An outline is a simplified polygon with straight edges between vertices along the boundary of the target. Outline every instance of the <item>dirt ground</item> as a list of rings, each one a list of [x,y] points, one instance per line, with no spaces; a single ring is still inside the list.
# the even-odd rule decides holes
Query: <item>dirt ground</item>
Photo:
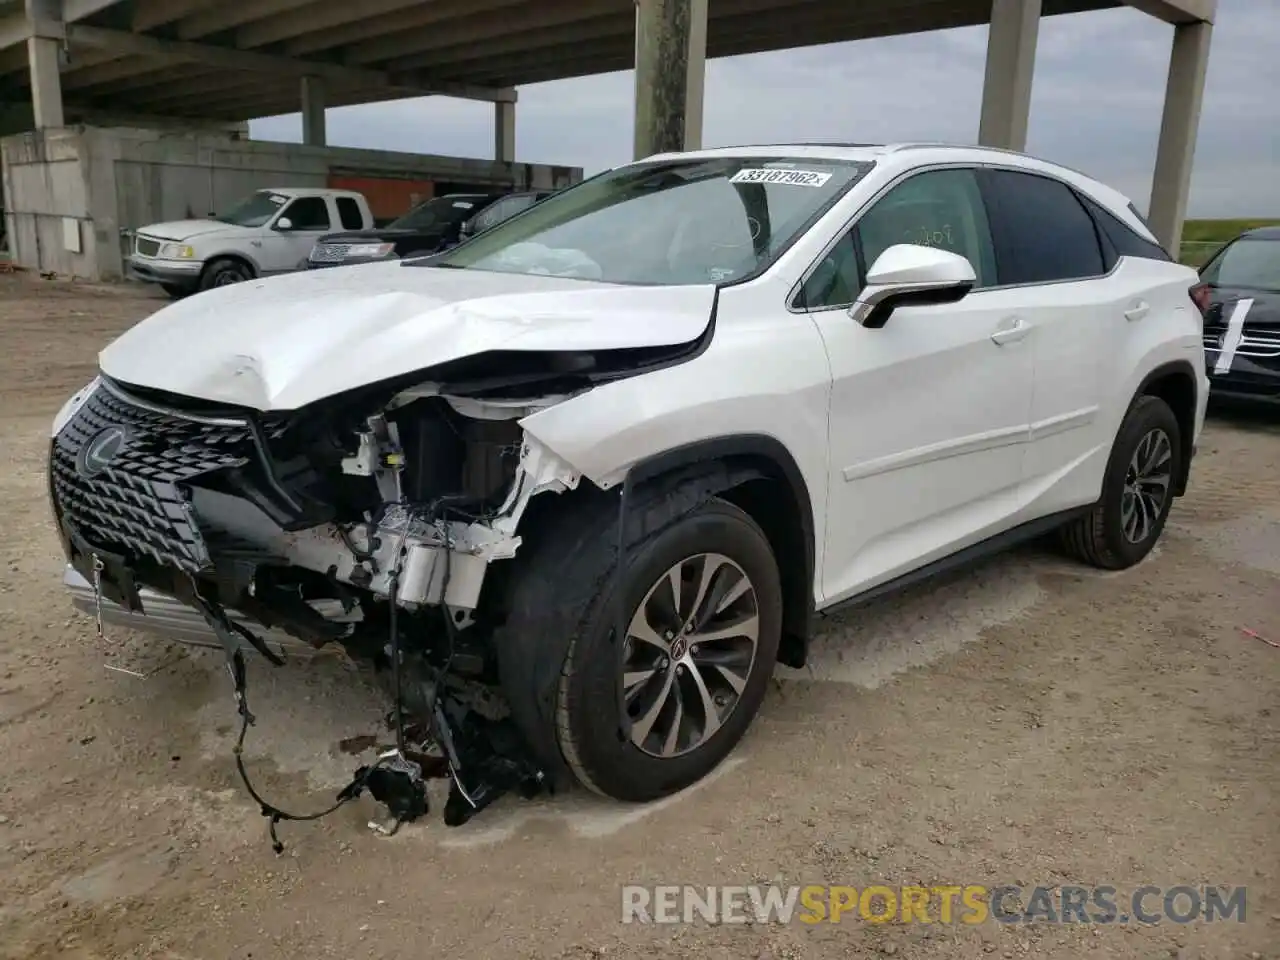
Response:
[[[285,854],[273,855],[258,811],[236,781],[230,751],[234,709],[219,657],[116,631],[103,642],[64,597],[45,493],[46,427],[62,400],[91,377],[99,347],[163,302],[132,290],[0,276],[0,518],[0,616],[0,958],[267,960],[271,958],[643,958],[996,957],[1209,958],[1280,957],[1280,651],[1241,632],[1241,626],[1280,639],[1280,417],[1214,415],[1202,443],[1189,496],[1176,504],[1165,542],[1145,564],[1121,575],[1096,574],[1035,546],[825,625],[811,670],[780,671],[758,723],[719,774],[684,795],[647,807],[621,807],[575,795],[500,803],[463,828],[445,828],[436,813],[386,840],[366,827],[378,810],[368,798],[317,824],[282,824]],[[1247,885],[1246,922],[1137,925],[790,924],[648,926],[620,924],[622,883],[728,885],[776,881],[788,884],[1110,884],[1125,892],[1145,883]],[[250,735],[250,767],[271,800],[300,811],[325,805],[356,765],[339,741],[375,731],[381,704],[337,657],[317,656],[276,671],[259,659],[249,669],[259,727]]]

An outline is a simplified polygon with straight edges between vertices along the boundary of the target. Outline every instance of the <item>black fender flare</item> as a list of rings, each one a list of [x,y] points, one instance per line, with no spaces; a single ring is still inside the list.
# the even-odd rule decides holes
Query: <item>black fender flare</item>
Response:
[[[816,547],[809,489],[793,456],[778,439],[763,435],[735,435],[696,442],[668,450],[633,464],[616,490],[585,484],[569,495],[575,507],[557,497],[546,498],[539,512],[520,520],[531,549],[521,548],[501,591],[503,614],[493,633],[498,673],[517,729],[556,783],[566,772],[556,739],[556,695],[572,628],[600,585],[598,580],[572,581],[555,604],[546,604],[546,584],[559,576],[560,559],[581,549],[585,537],[597,537],[601,524],[624,520],[631,539],[674,521],[713,497],[723,497],[741,506],[745,498],[758,509],[754,514],[778,556],[784,602],[782,639],[777,660],[794,668],[804,666],[814,609],[813,591]],[[585,510],[586,523],[564,523],[564,510]],[[639,502],[651,505],[644,511],[627,505]],[[537,643],[526,640],[529,631],[541,637]],[[612,555],[613,543],[604,548]]]
[[[1182,453],[1179,475],[1174,478],[1173,492],[1176,497],[1186,494],[1194,448],[1194,423],[1203,384],[1197,380],[1195,368],[1189,360],[1172,360],[1159,365],[1145,375],[1130,401],[1130,408],[1143,395],[1158,396],[1169,404],[1178,420],[1183,434],[1181,439]],[[1153,385],[1163,381],[1167,383],[1184,382],[1190,396],[1190,411],[1180,410],[1176,394],[1169,390],[1152,389]]]
[[[814,613],[813,593],[817,549],[812,502],[808,485],[793,455],[781,441],[767,434],[736,434],[687,443],[639,461],[628,470],[627,480],[634,488],[659,483],[701,499],[723,494],[753,479],[769,479],[781,485],[799,529],[766,529],[779,559],[784,598],[783,637],[778,659],[785,665],[798,668],[804,666]]]

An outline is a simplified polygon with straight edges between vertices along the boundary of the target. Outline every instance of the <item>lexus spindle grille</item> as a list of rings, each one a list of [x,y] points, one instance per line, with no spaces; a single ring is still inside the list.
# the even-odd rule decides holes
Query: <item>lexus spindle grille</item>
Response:
[[[53,445],[50,469],[53,495],[63,519],[90,545],[129,557],[142,558],[193,573],[210,567],[207,547],[190,513],[183,483],[214,471],[245,465],[254,454],[252,434],[249,425],[191,419],[138,404],[119,391],[104,385],[97,388],[60,432]]]

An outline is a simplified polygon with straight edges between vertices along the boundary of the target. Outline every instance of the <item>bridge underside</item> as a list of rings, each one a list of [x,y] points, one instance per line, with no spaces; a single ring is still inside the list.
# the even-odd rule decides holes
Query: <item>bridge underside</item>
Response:
[[[1124,0],[0,0],[0,104],[31,106],[31,126],[50,127],[96,115],[225,121],[302,111],[307,142],[323,143],[325,108],[431,94],[466,97],[495,103],[495,156],[513,160],[516,86],[636,67],[636,152],[700,144],[704,59],[826,43],[992,23],[981,141],[1020,149],[1024,144],[1037,30],[1041,17],[1120,6]],[[1153,197],[1153,222],[1161,219],[1155,200],[1171,208],[1162,227],[1167,242],[1181,220],[1215,0],[1128,0],[1129,4],[1176,25],[1159,169],[1170,186]]]

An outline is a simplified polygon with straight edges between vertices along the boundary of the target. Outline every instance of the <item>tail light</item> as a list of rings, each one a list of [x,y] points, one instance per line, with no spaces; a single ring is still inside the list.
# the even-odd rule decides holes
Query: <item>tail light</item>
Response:
[[[1207,316],[1211,306],[1211,289],[1209,284],[1201,282],[1189,288],[1189,293],[1190,297],[1199,310],[1203,320]]]

